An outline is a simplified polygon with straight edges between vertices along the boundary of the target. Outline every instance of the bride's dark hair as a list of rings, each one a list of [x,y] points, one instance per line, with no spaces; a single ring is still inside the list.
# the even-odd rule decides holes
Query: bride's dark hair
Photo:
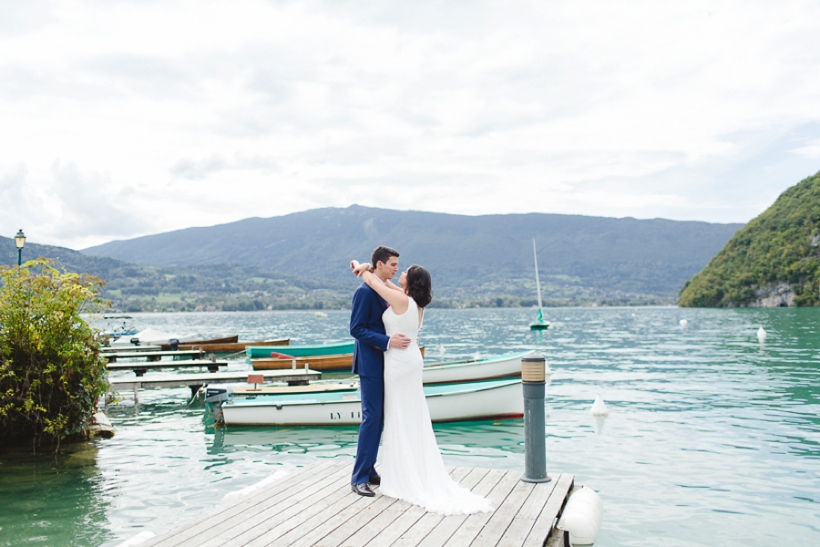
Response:
[[[406,279],[406,292],[416,303],[419,307],[424,308],[431,302],[433,296],[431,275],[425,268],[417,265],[413,265],[407,270]]]

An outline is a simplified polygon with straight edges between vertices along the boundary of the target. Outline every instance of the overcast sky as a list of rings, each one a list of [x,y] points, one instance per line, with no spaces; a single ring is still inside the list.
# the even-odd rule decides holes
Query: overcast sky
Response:
[[[10,237],[22,227],[30,241],[81,248],[114,239],[332,206],[362,205],[466,214],[545,212],[744,223],[763,211],[783,190],[820,170],[820,3],[813,1],[601,1],[529,2],[336,0],[303,2],[175,0],[47,2],[0,0],[0,235]]]

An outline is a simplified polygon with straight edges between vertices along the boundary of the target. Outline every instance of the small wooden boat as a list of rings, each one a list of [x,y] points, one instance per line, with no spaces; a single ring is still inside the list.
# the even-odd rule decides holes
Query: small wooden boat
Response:
[[[272,385],[253,387],[251,385],[243,386],[233,386],[232,390],[234,396],[251,396],[264,395],[307,394],[337,392],[355,392],[359,387],[359,381],[349,381],[345,382],[315,383],[307,385],[296,385],[292,386],[280,385]]]
[[[251,363],[254,370],[277,370],[294,368],[293,361],[296,361],[295,368],[303,368],[307,365],[310,369],[324,372],[341,371],[350,371],[352,367],[353,353],[348,353],[336,355],[317,355],[301,357],[291,355],[290,347],[280,349],[282,353],[274,351],[272,353],[272,357],[252,359]],[[419,348],[423,358],[425,350],[423,346]],[[519,360],[519,373],[520,371],[520,358]]]
[[[290,356],[289,348],[284,348],[281,350],[289,355],[276,353],[279,357],[272,357],[252,359],[251,363],[254,370],[266,370],[289,369],[293,368],[293,361],[296,361],[296,368],[304,368],[306,364],[311,370],[326,371],[350,371],[352,367],[353,353],[334,355],[320,355],[301,357]]]
[[[221,404],[221,414],[226,425],[352,425],[361,423],[361,400],[358,392],[333,392],[329,393],[266,395],[235,397]],[[425,386],[424,391],[433,422],[522,418],[524,410],[523,396],[520,379],[468,383]]]
[[[298,346],[288,345],[286,353],[291,356],[300,357],[323,355],[331,355],[352,354],[354,350],[354,341],[333,344],[319,345],[306,345]],[[252,359],[265,358],[271,357],[271,352],[278,353],[280,352],[273,350],[265,346],[254,346],[248,345],[245,350],[248,357]]]
[[[244,352],[248,346],[262,346],[266,347],[271,346],[288,346],[290,338],[281,338],[283,339],[263,340],[259,340],[251,342],[217,343],[188,342],[179,344],[179,350],[194,349],[199,349],[203,350],[207,353],[231,353]]]
[[[188,345],[220,344],[231,343],[238,343],[238,335],[228,336],[219,338],[196,340],[186,340],[188,339],[179,340],[181,349],[183,344]],[[171,346],[169,342],[164,342],[160,344],[162,349],[166,351],[171,349]],[[188,348],[192,350],[197,348]]]

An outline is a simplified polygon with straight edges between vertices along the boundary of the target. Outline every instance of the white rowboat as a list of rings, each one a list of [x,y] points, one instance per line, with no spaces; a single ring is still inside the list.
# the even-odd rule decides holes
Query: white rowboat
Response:
[[[351,393],[326,393],[283,395],[263,395],[252,397],[233,398],[222,405],[223,420],[228,425],[353,425],[361,423],[361,399],[358,391]],[[520,379],[424,386],[424,391],[433,422],[441,422],[490,419],[519,418],[523,416],[523,395]]]
[[[461,382],[471,382],[495,379],[521,377],[521,358],[529,352],[522,352],[485,358],[430,364],[426,364],[423,369],[423,384],[428,385]]]

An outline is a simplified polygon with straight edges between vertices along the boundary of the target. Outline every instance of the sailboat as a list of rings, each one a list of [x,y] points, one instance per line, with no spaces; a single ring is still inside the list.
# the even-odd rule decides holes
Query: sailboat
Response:
[[[538,266],[535,240],[533,237],[533,247],[535,266],[535,271],[538,300],[538,315],[536,321],[530,324],[530,330],[547,330],[551,324],[543,319],[542,302],[539,277],[538,272]]]

